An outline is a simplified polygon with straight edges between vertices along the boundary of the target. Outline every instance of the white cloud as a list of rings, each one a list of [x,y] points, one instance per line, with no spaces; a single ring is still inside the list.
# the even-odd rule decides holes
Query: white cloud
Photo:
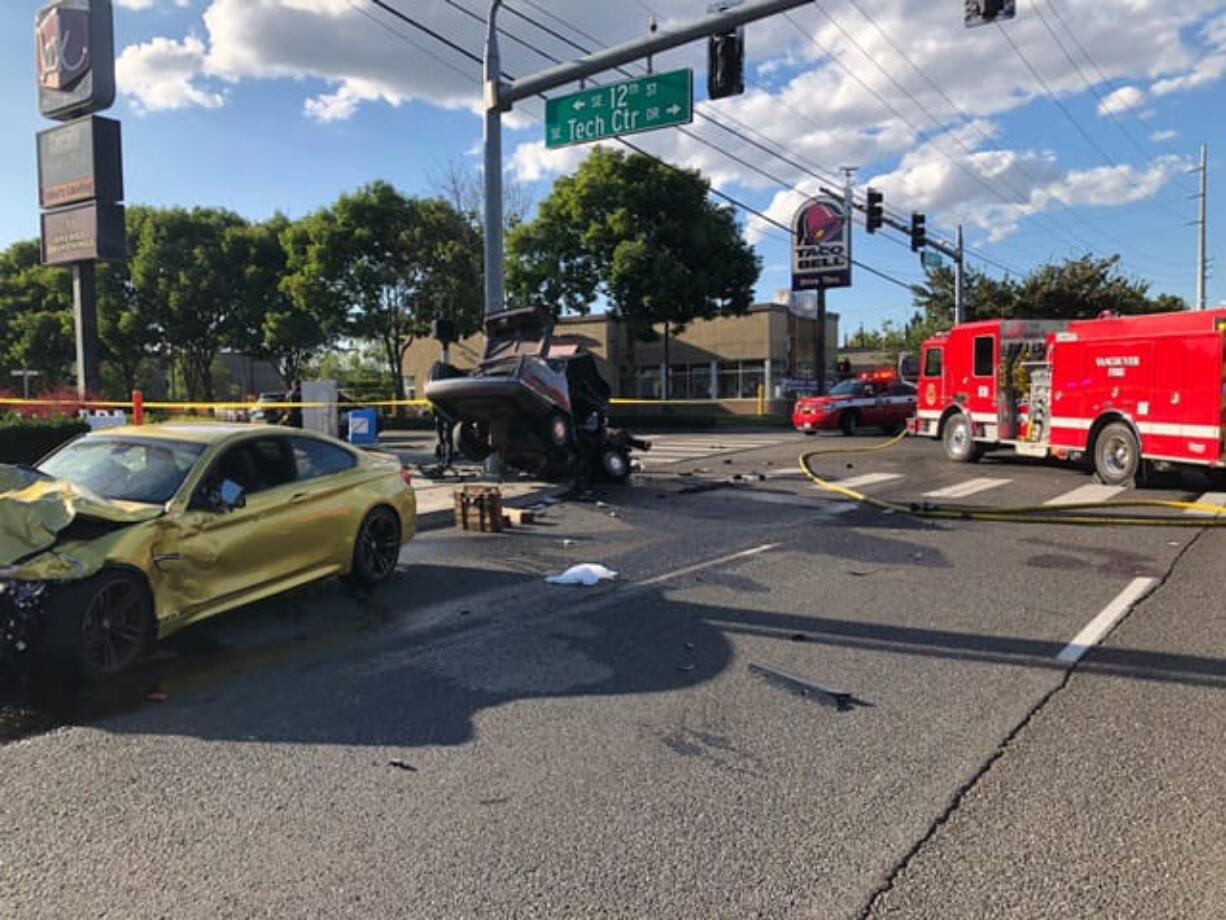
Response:
[[[748,27],[752,89],[746,95],[699,106],[702,112],[787,154],[793,163],[784,163],[700,117],[690,130],[773,175],[768,179],[677,130],[637,136],[634,143],[679,164],[704,170],[717,187],[744,186],[764,190],[815,182],[806,172],[814,164],[827,175],[846,162],[888,173],[896,208],[960,209],[998,235],[1059,199],[1059,182],[1072,180],[1049,152],[1002,148],[997,136],[1002,118],[1044,95],[1044,90],[996,29],[966,31],[950,20],[947,5],[909,0],[857,0],[891,38],[887,38],[848,4],[826,5],[834,21],[810,6]],[[418,99],[446,109],[481,111],[479,66],[362,0],[209,0],[203,12],[203,61],[197,39],[159,40],[188,53],[166,89],[133,79],[131,92],[145,109],[221,104],[224,97],[208,88],[208,78],[236,87],[249,80],[290,80],[302,82],[302,112],[320,122],[342,121],[369,104],[397,106]],[[1103,108],[1145,115],[1147,88],[1157,95],[1215,80],[1216,55],[1226,56],[1223,0],[1122,0],[1061,0],[1060,7],[1102,72],[1104,91],[1119,85]],[[1058,97],[1085,94],[1085,84],[1035,16],[1020,17],[1007,28]],[[643,34],[643,25],[620,4],[575,3],[571,0],[538,0],[551,13],[612,44]],[[574,168],[589,148],[547,151],[538,136],[508,147],[508,168],[522,181],[535,181]],[[417,0],[397,7],[473,52],[482,46],[482,27],[441,0]],[[707,48],[696,43],[656,57],[658,70],[694,66],[701,86]],[[511,40],[503,43],[504,69],[523,75],[550,65]],[[664,28],[697,15],[694,0],[653,0]],[[539,100],[518,105],[507,121],[508,131],[522,129],[542,112]],[[542,40],[524,22],[506,16],[502,26],[525,39]],[[903,61],[890,42],[904,49],[923,76]],[[999,199],[985,192],[985,183],[1001,192]]]
[[[1156,81],[1150,88],[1152,94],[1160,97],[1196,89],[1215,83],[1226,74],[1226,54],[1215,54],[1203,59],[1191,70],[1176,77]]]
[[[1124,86],[1107,95],[1100,103],[1097,110],[1100,116],[1105,116],[1121,114],[1138,108],[1146,102],[1147,97],[1145,92],[1134,86]]]
[[[1170,129],[1158,130],[1151,133],[1150,138],[1154,143],[1163,143],[1174,139],[1178,136],[1178,132]]]
[[[132,99],[132,104],[138,111],[149,112],[180,109],[192,106],[215,108],[222,106],[225,100],[222,94],[203,88],[198,82],[204,68],[206,50],[200,39],[190,36],[180,42],[160,37],[143,44],[131,45],[124,49],[116,63],[116,76],[119,89]]]

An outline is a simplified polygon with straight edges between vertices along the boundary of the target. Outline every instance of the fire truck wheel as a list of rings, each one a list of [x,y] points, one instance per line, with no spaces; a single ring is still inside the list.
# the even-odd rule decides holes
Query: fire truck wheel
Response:
[[[1113,422],[1101,430],[1094,444],[1094,467],[1102,481],[1108,485],[1123,485],[1134,481],[1140,466],[1140,448],[1132,429],[1124,422]]]
[[[846,412],[840,416],[839,426],[842,433],[846,436],[854,436],[857,432],[859,425],[859,414],[855,410]]]
[[[946,423],[943,436],[943,443],[947,457],[955,462],[970,463],[977,462],[982,454],[982,448],[974,442],[968,420],[965,415],[957,414],[950,418]]]

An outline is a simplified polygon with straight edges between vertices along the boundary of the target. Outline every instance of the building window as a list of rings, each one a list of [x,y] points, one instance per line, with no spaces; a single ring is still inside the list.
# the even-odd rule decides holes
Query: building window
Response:
[[[661,376],[659,368],[642,368],[637,371],[635,393],[637,399],[661,399]]]
[[[765,362],[741,362],[741,399],[757,399],[759,387],[765,385]]]
[[[974,377],[994,377],[994,340],[992,336],[975,337],[974,344]]]

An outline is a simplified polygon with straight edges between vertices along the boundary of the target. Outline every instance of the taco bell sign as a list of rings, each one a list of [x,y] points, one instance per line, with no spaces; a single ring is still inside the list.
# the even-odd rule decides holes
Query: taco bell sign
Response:
[[[38,11],[35,22],[36,62],[39,105],[40,113],[48,118],[63,121],[105,110],[113,104],[115,97],[115,70],[113,36],[113,18],[111,0],[58,0]]]
[[[792,291],[800,291],[851,286],[851,219],[844,201],[830,196],[824,196],[809,200],[799,209],[793,221],[793,246]]]

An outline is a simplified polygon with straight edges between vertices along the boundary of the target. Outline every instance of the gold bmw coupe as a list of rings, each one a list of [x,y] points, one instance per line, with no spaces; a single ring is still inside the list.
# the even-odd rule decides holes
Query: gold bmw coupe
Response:
[[[414,536],[416,508],[408,473],[394,455],[358,451],[337,440],[302,431],[259,425],[164,424],[96,431],[67,444],[33,467],[0,466],[0,659],[29,653],[41,668],[69,678],[96,680],[120,672],[135,662],[150,643],[199,620],[334,574],[373,587],[395,574],[401,547]]]

